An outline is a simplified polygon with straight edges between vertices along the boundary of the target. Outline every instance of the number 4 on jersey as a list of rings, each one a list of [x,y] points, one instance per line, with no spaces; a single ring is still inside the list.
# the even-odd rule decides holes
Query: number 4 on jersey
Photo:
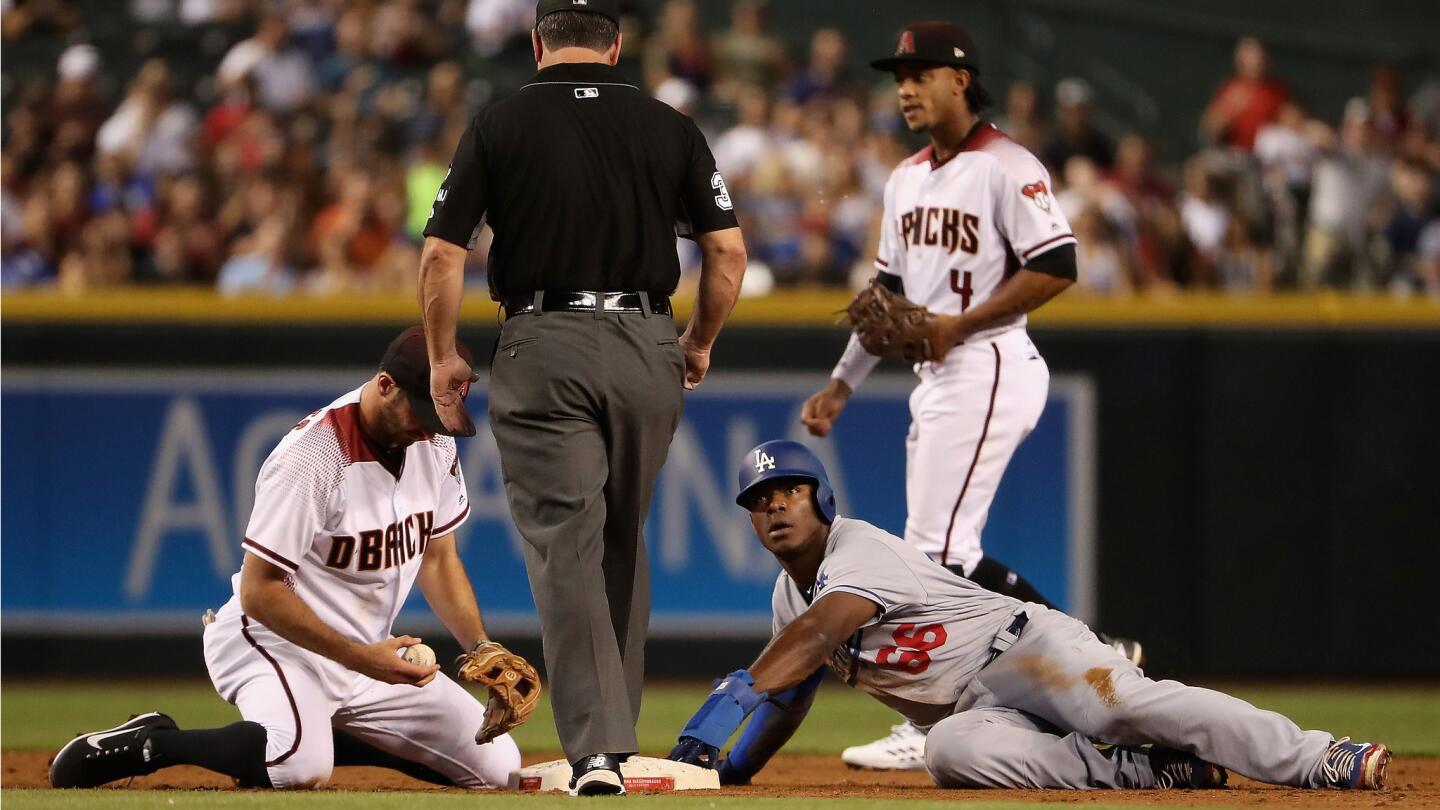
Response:
[[[973,294],[972,281],[972,275],[971,271],[965,271],[962,276],[961,271],[951,269],[950,274],[950,283],[952,291],[961,296],[961,312],[967,311]]]

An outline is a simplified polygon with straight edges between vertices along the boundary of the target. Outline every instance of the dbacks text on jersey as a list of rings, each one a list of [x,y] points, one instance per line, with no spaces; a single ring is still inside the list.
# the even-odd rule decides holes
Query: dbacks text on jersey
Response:
[[[416,556],[423,555],[432,535],[434,511],[414,513],[403,521],[391,524],[385,528],[359,532],[358,553],[356,537],[336,534],[331,538],[332,544],[325,563],[329,568],[348,569],[353,559],[357,571],[374,571],[403,564]]]
[[[969,254],[977,253],[978,246],[978,229],[980,221],[978,216],[951,208],[917,207],[900,216],[900,229],[907,243],[913,246],[940,246],[950,253],[954,253],[957,248]]]

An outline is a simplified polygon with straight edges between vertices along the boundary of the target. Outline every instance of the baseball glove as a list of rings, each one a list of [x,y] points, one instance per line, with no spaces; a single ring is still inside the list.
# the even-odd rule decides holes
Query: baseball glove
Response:
[[[480,641],[470,651],[456,658],[459,679],[487,687],[490,695],[482,725],[475,737],[477,744],[484,744],[526,721],[538,704],[541,693],[541,683],[537,671],[529,662],[494,641]]]
[[[873,281],[856,296],[846,310],[846,314],[865,350],[875,356],[899,357],[910,363],[940,360],[937,350],[939,318],[931,311],[890,290],[877,281]]]

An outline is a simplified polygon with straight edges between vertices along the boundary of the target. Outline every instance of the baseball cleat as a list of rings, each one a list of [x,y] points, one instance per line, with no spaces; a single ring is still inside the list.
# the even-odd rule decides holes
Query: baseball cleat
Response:
[[[1321,771],[1325,786],[1341,789],[1377,790],[1385,788],[1386,770],[1391,758],[1391,751],[1384,744],[1351,742],[1348,737],[1342,737],[1331,744],[1324,757]]]
[[[90,788],[120,779],[153,773],[163,765],[153,757],[149,736],[155,730],[177,730],[177,725],[169,716],[157,711],[137,716],[114,728],[79,735],[64,746],[50,763],[49,778],[54,788]]]
[[[1227,786],[1228,772],[1222,767],[1205,761],[1190,753],[1169,748],[1153,747],[1149,751],[1150,764],[1156,779],[1156,787],[1163,789],[1218,789]]]
[[[570,790],[572,796],[625,795],[626,791],[618,757],[612,754],[596,754],[582,759],[573,766]]]
[[[1115,637],[1107,637],[1106,641],[1115,651],[1138,667],[1142,667],[1145,659],[1142,645],[1139,641]]]
[[[891,727],[891,735],[864,745],[849,747],[842,752],[842,761],[850,767],[881,770],[925,771],[925,734],[908,721]]]

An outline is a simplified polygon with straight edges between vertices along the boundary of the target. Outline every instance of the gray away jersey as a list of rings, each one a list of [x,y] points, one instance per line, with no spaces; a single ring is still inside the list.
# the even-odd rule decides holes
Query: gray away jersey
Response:
[[[993,638],[1021,603],[1013,598],[991,592],[947,570],[900,539],[862,520],[835,518],[810,601],[784,571],[779,575],[772,599],[773,630],[777,634],[815,602],[834,592],[845,592],[868,599],[880,607],[879,613],[832,654],[827,664],[840,678],[882,701],[924,729],[951,714],[962,691],[987,660]]]

